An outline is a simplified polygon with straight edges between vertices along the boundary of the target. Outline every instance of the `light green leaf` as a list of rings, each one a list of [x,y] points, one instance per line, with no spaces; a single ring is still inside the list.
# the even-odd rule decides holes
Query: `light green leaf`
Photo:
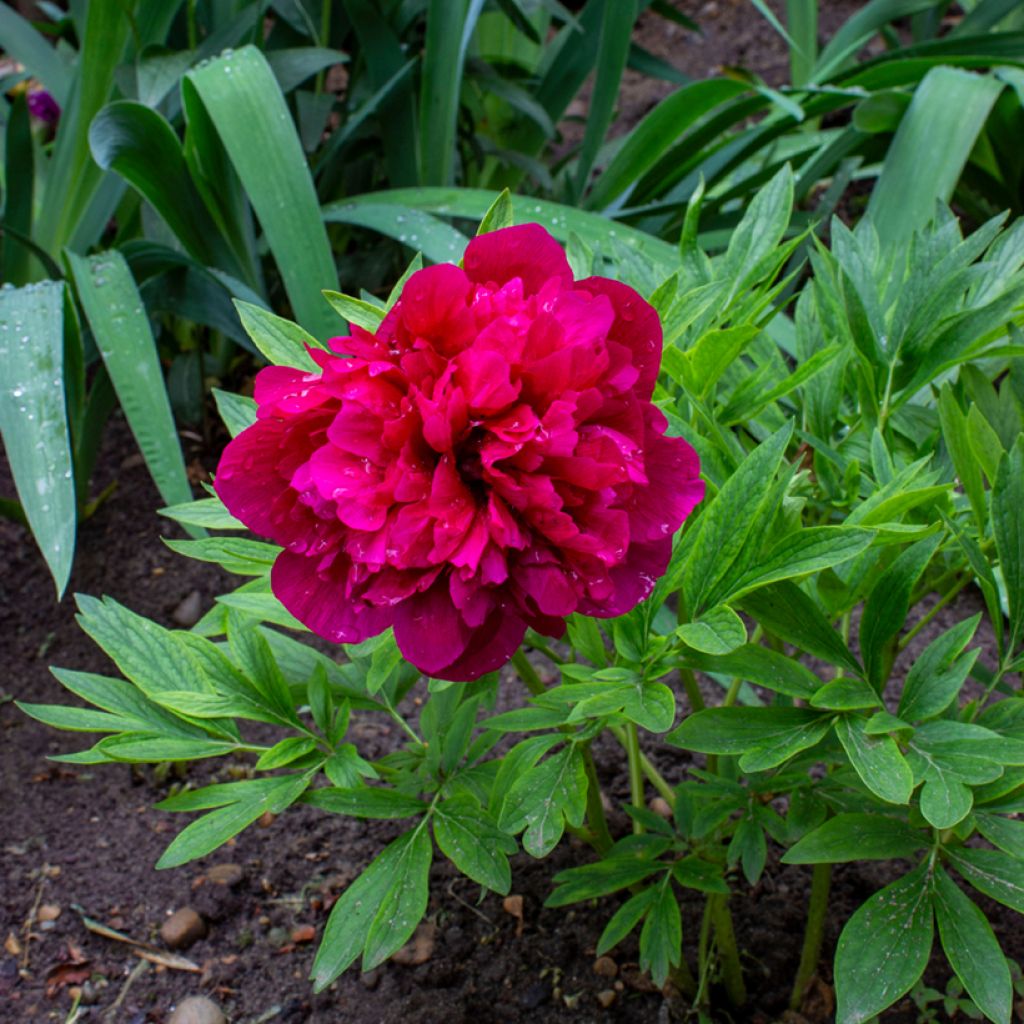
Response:
[[[317,349],[323,347],[315,338],[296,324],[256,305],[238,300],[233,301],[243,327],[258,349],[271,364],[294,367],[312,373],[319,373],[320,369],[308,353],[307,346]]]
[[[1018,437],[1013,449],[1004,455],[1000,462],[992,497],[992,514],[993,530],[1009,607],[1009,649],[1013,650],[1024,635],[1024,513],[1024,437]]]
[[[434,835],[439,848],[463,874],[480,884],[501,894],[507,894],[511,884],[511,873],[507,857],[515,852],[518,844],[499,829],[491,817],[469,796],[457,796],[443,802],[437,806],[433,820]]]
[[[111,251],[87,258],[67,254],[78,294],[118,398],[153,479],[166,505],[187,502],[192,495],[149,321],[127,263],[119,251]],[[189,533],[201,535],[203,531],[190,528]]]
[[[845,716],[836,722],[836,732],[852,765],[867,788],[885,801],[896,804],[906,804],[909,800],[914,786],[913,775],[910,768],[895,742],[888,735],[872,736],[866,732],[864,720],[858,717]]]
[[[0,431],[21,505],[56,585],[58,596],[63,595],[70,575],[75,546],[76,502],[70,437],[65,404],[63,314],[64,284],[55,282],[44,282],[18,289],[0,288],[0,364],[3,368],[3,383],[0,387]]]
[[[385,311],[365,301],[335,291],[325,290],[323,294],[334,310],[346,321],[356,325],[371,333],[376,332],[385,315]]]
[[[320,291],[336,285],[337,275],[309,169],[283,95],[263,54],[255,46],[245,46],[191,70],[186,77],[186,88],[194,89],[212,122],[245,189],[274,257],[297,318],[315,336],[329,338],[334,328],[332,315],[321,299]]]
[[[712,655],[726,655],[747,642],[746,628],[742,620],[732,609],[725,605],[720,605],[705,612],[694,621],[680,626],[674,632],[692,649]]]

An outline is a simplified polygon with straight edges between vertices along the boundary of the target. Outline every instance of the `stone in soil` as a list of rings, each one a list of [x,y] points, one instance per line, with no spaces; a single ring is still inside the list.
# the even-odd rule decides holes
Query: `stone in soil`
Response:
[[[216,884],[231,887],[238,885],[243,880],[244,872],[240,865],[232,863],[223,863],[211,867],[205,874],[207,881]]]
[[[171,613],[170,617],[174,623],[184,628],[190,628],[198,622],[202,615],[202,598],[199,590],[193,588],[179,603]]]
[[[172,914],[162,925],[160,931],[161,939],[171,949],[185,949],[206,935],[206,926],[202,917],[192,907],[184,907]]]
[[[191,996],[180,1002],[168,1019],[167,1024],[227,1024],[226,1018],[214,1002],[202,996]]]

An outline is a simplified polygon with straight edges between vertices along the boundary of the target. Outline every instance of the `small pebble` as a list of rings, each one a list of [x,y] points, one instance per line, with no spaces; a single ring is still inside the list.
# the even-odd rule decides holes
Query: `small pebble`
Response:
[[[39,906],[37,917],[40,922],[50,922],[54,921],[60,916],[62,909],[58,904],[46,903]]]
[[[160,931],[161,939],[171,949],[185,949],[206,935],[206,926],[201,916],[192,907],[184,907],[172,914],[162,925]]]
[[[286,945],[291,941],[291,937],[286,929],[279,927],[272,927],[267,934],[267,940],[269,944],[276,948],[280,948]]]
[[[226,1018],[219,1008],[210,1000],[201,996],[191,996],[180,1002],[168,1019],[167,1024],[227,1024]]]
[[[211,867],[206,873],[207,880],[212,883],[229,887],[234,887],[242,881],[244,874],[243,869],[239,865],[232,863],[223,863]]]
[[[423,922],[417,928],[411,940],[394,954],[392,958],[395,962],[405,966],[417,966],[425,963],[430,960],[434,950],[437,928],[432,922]]]
[[[184,628],[190,628],[198,622],[202,614],[202,598],[199,590],[194,589],[184,597],[171,613],[171,618],[174,623]]]
[[[659,796],[652,799],[650,803],[650,809],[655,813],[668,820],[672,819],[673,815],[673,810],[669,803],[664,798]]]
[[[312,942],[315,938],[315,929],[313,925],[299,925],[291,931],[291,941],[296,944],[303,944]]]
[[[607,989],[597,993],[597,1000],[603,1008],[610,1008],[616,1000],[617,994],[614,990]]]
[[[593,965],[594,973],[602,977],[615,978],[618,972],[618,967],[615,961],[611,957],[603,956],[597,959]]]

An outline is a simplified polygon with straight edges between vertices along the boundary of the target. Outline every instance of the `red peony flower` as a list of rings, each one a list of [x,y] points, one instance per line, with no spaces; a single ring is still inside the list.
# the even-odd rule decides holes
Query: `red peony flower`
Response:
[[[697,455],[683,439],[665,437],[666,419],[650,401],[661,358],[662,332],[655,310],[628,286],[599,276],[575,282],[561,247],[540,226],[529,224],[484,234],[468,244],[463,268],[445,263],[415,273],[375,334],[353,326],[353,335],[331,340],[332,352],[312,351],[319,374],[272,365],[256,377],[257,422],[230,442],[220,463],[215,488],[229,510],[246,525],[285,547],[272,568],[272,590],[290,612],[317,634],[336,642],[356,643],[392,627],[402,654],[424,673],[447,680],[468,681],[500,666],[517,650],[527,628],[558,637],[569,613],[616,617],[641,602],[667,567],[673,534],[704,494]]]

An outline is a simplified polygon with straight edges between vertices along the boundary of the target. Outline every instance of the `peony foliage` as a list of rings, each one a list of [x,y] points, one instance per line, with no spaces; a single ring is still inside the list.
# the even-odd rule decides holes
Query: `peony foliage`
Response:
[[[322,342],[254,305],[239,314],[267,361],[252,398],[219,396],[232,435],[209,496],[164,513],[210,535],[170,546],[248,577],[188,631],[168,630],[111,600],[79,596],[80,621],[124,677],[54,669],[59,680],[92,708],[31,705],[25,711],[57,727],[107,734],[86,751],[63,758],[77,763],[248,760],[251,777],[177,791],[159,806],[199,815],[172,840],[158,866],[172,868],[208,854],[260,817],[302,802],[328,813],[402,821],[405,829],[340,895],[325,923],[311,978],[320,990],[357,962],[367,971],[398,951],[442,896],[429,891],[430,863],[440,855],[487,891],[510,892],[517,851],[544,858],[569,834],[584,843],[578,864],[556,876],[549,906],[607,898],[610,922],[594,943],[600,955],[637,936],[640,963],[657,984],[702,1012],[718,999],[742,1017],[746,966],[729,907],[761,879],[771,859],[813,867],[804,952],[794,971],[791,1007],[799,1009],[819,967],[833,864],[891,859],[895,878],[849,917],[835,951],[836,1018],[842,1024],[866,1022],[914,989],[937,942],[978,1013],[1009,1024],[1013,978],[979,898],[1024,911],[1024,701],[1019,692],[1024,640],[1024,365],[1018,325],[1024,300],[1022,232],[995,219],[966,237],[945,210],[907,242],[883,247],[869,218],[852,231],[833,222],[830,246],[788,231],[794,183],[784,168],[749,205],[725,252],[709,258],[696,239],[700,197],[690,204],[677,261],[666,268],[616,244],[596,251],[576,239],[567,256],[541,227],[513,224],[508,197],[499,198],[460,263],[413,269],[388,302],[329,295],[351,325],[348,335]],[[386,716],[403,730],[403,748],[377,761],[364,758],[350,724],[360,716]],[[597,746],[628,764],[630,795],[609,819],[592,751]],[[707,902],[700,936],[683,927],[679,900],[695,893]],[[939,630],[938,613],[971,587],[971,614]],[[793,272],[806,257],[809,276],[792,296]]]

